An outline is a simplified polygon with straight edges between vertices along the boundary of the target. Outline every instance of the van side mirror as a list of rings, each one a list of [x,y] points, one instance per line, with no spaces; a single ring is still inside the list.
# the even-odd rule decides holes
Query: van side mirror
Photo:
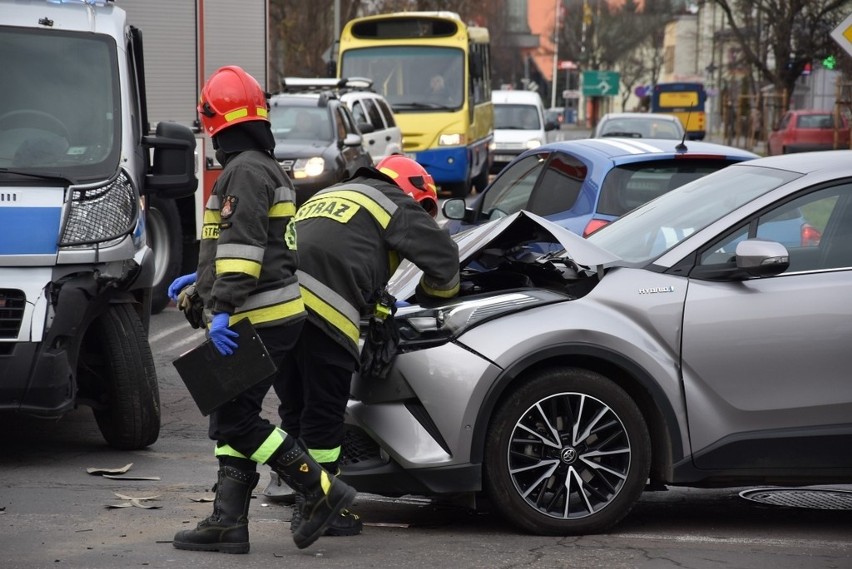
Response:
[[[143,145],[153,150],[153,165],[145,177],[145,190],[153,193],[164,199],[175,199],[190,196],[196,191],[198,185],[195,170],[195,151],[196,143],[194,134],[188,127],[172,122],[159,122],[154,136],[143,136]]]

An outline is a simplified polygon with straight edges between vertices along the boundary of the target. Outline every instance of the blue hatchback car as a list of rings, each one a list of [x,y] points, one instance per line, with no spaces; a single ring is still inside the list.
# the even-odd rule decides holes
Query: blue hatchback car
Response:
[[[442,206],[447,228],[451,234],[525,209],[558,224],[577,234],[585,236],[629,211],[677,187],[734,163],[757,158],[756,154],[738,148],[705,142],[654,139],[592,138],[549,143],[524,152],[505,167],[488,187],[467,204],[462,199],[448,199]]]

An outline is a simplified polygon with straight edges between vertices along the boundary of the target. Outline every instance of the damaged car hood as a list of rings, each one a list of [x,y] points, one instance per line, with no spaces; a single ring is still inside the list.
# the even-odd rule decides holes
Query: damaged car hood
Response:
[[[570,231],[535,214],[523,210],[509,216],[452,236],[459,246],[460,267],[463,268],[478,256],[484,254],[491,248],[523,247],[528,246],[540,255],[547,255],[551,258],[569,259],[581,270],[600,273],[606,268],[617,264],[620,259]],[[408,299],[412,297],[423,272],[407,259],[401,264],[390,280],[387,291],[398,299]]]

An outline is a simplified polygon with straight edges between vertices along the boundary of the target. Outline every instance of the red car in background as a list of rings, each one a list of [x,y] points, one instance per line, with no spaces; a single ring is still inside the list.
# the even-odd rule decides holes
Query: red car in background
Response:
[[[835,115],[833,111],[823,110],[792,110],[785,113],[775,129],[770,134],[768,140],[768,155],[775,155],[819,150],[846,149],[850,148],[850,130],[845,117],[839,116],[840,124],[835,127]]]

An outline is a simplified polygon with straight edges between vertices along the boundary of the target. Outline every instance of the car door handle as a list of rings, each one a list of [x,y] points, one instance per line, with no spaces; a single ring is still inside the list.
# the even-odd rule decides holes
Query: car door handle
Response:
[[[374,139],[370,139],[372,140],[369,140],[369,145],[374,145],[376,141]]]
[[[390,142],[391,140],[391,136],[387,136],[386,139],[387,142]]]

